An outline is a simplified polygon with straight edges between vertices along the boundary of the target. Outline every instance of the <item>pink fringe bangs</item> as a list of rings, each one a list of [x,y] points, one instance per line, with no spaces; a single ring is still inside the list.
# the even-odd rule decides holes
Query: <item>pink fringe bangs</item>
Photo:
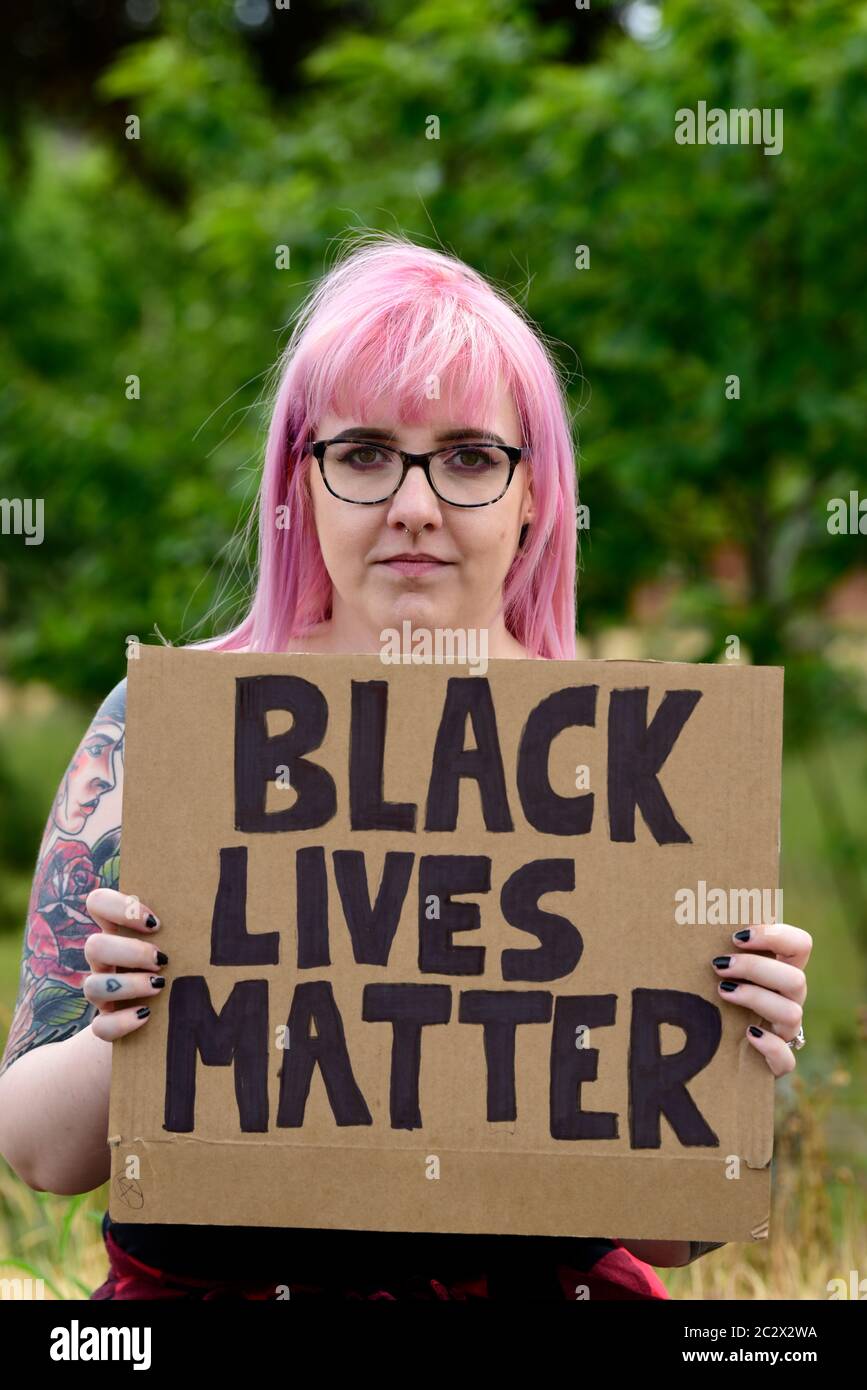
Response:
[[[373,402],[388,402],[396,420],[410,425],[425,421],[432,394],[444,397],[462,420],[487,421],[503,384],[512,392],[529,456],[536,512],[524,545],[517,553],[504,583],[503,612],[507,628],[535,657],[574,660],[576,620],[576,464],[565,398],[553,356],[520,307],[462,261],[385,232],[370,232],[318,282],[300,309],[289,340],[272,373],[270,423],[258,504],[258,557],[256,586],[248,613],[235,628],[211,640],[190,644],[215,650],[283,651],[288,642],[330,617],[331,584],[318,543],[310,499],[306,450],[319,419],[329,410],[364,421]],[[275,524],[280,506],[288,508],[289,526]]]

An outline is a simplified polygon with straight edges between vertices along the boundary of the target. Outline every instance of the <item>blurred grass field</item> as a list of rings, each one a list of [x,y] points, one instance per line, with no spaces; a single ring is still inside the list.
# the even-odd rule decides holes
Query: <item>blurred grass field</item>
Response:
[[[809,1045],[799,1054],[796,1072],[778,1082],[771,1241],[755,1246],[728,1246],[683,1269],[658,1271],[675,1299],[826,1299],[828,1280],[867,1276],[867,1161],[864,950],[830,874],[808,757],[792,756],[784,763],[782,865],[786,920],[805,927],[815,937],[804,1026]],[[25,701],[8,695],[0,712],[0,773],[7,810],[6,852],[0,889],[0,1039],[6,1040],[17,990],[23,926],[33,865],[19,849],[30,843],[33,856],[57,783],[92,712],[32,690]],[[33,1192],[0,1159],[0,1277],[43,1278],[46,1298],[83,1299],[104,1279],[107,1265],[100,1229],[108,1187],[72,1199]],[[825,753],[850,825],[867,820],[867,740],[838,740]]]

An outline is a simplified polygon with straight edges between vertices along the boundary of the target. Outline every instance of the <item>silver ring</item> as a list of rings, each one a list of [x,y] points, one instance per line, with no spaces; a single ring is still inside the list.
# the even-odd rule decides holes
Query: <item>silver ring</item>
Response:
[[[805,1044],[805,1037],[803,1027],[800,1026],[796,1037],[789,1041],[787,1044],[793,1051],[802,1048]]]

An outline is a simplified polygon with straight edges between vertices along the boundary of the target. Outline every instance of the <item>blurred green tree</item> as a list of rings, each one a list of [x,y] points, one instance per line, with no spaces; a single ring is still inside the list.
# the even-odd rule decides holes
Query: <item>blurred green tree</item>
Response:
[[[859,311],[867,196],[860,162],[867,132],[867,21],[846,0],[723,0],[711,6],[670,0],[643,41],[615,25],[592,63],[564,63],[581,11],[552,24],[515,0],[376,0],[356,29],[344,29],[305,57],[292,98],[278,101],[263,85],[220,0],[199,0],[195,11],[172,0],[160,34],[126,49],[101,77],[98,90],[122,129],[133,114],[142,126],[127,161],[89,133],[33,122],[27,181],[19,187],[9,160],[0,171],[0,307],[10,330],[0,350],[0,493],[45,498],[46,536],[42,547],[3,537],[2,656],[13,679],[38,676],[69,692],[98,698],[122,673],[126,634],[187,636],[216,600],[218,626],[244,601],[246,546],[228,541],[253,500],[265,422],[263,390],[288,317],[347,225],[386,225],[448,247],[516,294],[559,354],[581,426],[582,496],[592,515],[583,550],[580,630],[591,635],[624,615],[636,584],[666,576],[678,581],[672,620],[705,625],[708,660],[736,633],[755,662],[785,663],[788,737],[803,741],[827,723],[861,719],[856,682],[825,659],[830,630],[822,615],[830,587],[857,562],[860,538],[827,533],[826,501],[863,484],[864,320]],[[674,140],[676,110],[707,105],[781,108],[785,117],[783,153],[768,157],[758,145],[680,145]],[[719,543],[736,542],[747,559],[747,589],[735,595],[715,577],[709,558]],[[276,269],[276,247],[290,247],[291,269]],[[589,247],[589,268],[576,268],[578,245]],[[725,396],[730,376],[739,377],[740,399]],[[161,179],[182,193],[160,198]]]

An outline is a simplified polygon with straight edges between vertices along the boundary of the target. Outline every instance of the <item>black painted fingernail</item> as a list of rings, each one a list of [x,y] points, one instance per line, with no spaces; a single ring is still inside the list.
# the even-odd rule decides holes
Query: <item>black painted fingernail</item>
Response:
[[[722,956],[720,957],[714,958],[713,963],[714,967],[721,969],[725,969],[729,967],[732,958],[729,956]]]
[[[734,934],[734,939],[741,941],[746,941],[750,939],[751,935],[751,929],[744,929]]]
[[[156,954],[156,964],[162,966],[167,965],[169,957],[163,952],[157,949]]]
[[[150,1008],[146,1007],[142,1007],[136,1011],[137,1017],[142,1018],[149,1016],[150,1012]]]
[[[735,990],[738,986],[739,982],[735,981],[728,980],[720,982],[720,988],[725,991],[730,992]]]
[[[164,987],[166,982],[164,977],[160,976],[151,976],[150,979],[151,986],[155,988],[160,989]]]
[[[758,1037],[763,1036],[763,1030],[755,1025],[750,1025],[749,1031],[753,1036]]]
[[[153,913],[149,913],[144,924],[149,928],[153,928],[159,925],[158,920]]]

